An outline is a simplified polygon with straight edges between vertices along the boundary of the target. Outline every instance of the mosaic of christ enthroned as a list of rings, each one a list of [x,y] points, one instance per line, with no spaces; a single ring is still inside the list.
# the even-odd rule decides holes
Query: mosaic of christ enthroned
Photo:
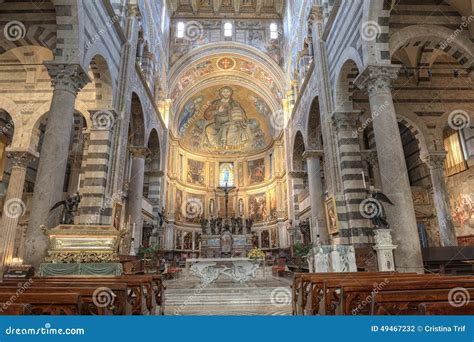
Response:
[[[214,153],[239,153],[252,152],[264,149],[271,143],[272,135],[268,133],[268,118],[271,114],[269,107],[260,97],[247,89],[237,86],[220,86],[209,88],[190,99],[184,106],[179,120],[178,127],[183,144],[195,152]]]

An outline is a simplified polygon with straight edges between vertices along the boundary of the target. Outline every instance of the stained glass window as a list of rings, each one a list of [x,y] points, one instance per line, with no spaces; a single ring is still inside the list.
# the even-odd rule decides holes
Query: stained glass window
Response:
[[[234,164],[232,163],[221,163],[220,165],[219,182],[219,186],[223,187],[227,186],[229,187],[233,187],[234,185]]]

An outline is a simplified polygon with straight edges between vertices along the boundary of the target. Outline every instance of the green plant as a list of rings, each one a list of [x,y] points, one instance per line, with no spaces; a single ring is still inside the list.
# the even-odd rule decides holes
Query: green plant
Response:
[[[302,242],[298,241],[293,244],[294,255],[298,257],[303,257],[307,256],[310,252],[313,246],[312,244],[303,244]]]
[[[139,249],[137,255],[140,259],[144,259],[146,255],[154,254],[161,249],[160,248],[160,247],[157,243],[157,245],[146,248],[145,249],[142,245]]]

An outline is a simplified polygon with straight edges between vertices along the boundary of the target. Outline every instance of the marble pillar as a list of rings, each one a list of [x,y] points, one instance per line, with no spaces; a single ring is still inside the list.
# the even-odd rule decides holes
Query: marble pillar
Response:
[[[447,153],[444,151],[433,151],[422,157],[423,160],[427,165],[430,171],[431,181],[433,189],[433,195],[438,223],[439,229],[441,246],[446,247],[453,246],[457,246],[457,239],[455,229],[451,215],[449,200],[449,195],[447,190],[444,169],[444,164]]]
[[[323,155],[323,151],[309,150],[304,152],[303,156],[306,160],[308,173],[308,180],[311,205],[311,214],[312,242],[317,244],[319,234],[319,241],[327,242],[328,238],[328,234],[326,226],[324,202],[324,189],[321,172],[321,158]]]
[[[358,77],[354,82],[359,88],[368,90],[369,98],[382,183],[383,192],[390,198],[394,205],[385,205],[389,224],[392,230],[394,244],[398,246],[395,252],[395,269],[401,272],[423,272],[423,263],[415,213],[408,173],[394,104],[391,91],[391,82],[397,78],[399,67],[391,65],[369,65]]]
[[[72,130],[76,95],[90,80],[85,70],[79,64],[62,64],[54,62],[47,62],[46,66],[51,77],[54,89],[42,148],[35,185],[30,218],[27,234],[26,262],[37,267],[43,260],[46,253],[47,243],[47,238],[40,228],[42,225],[50,227],[58,223],[53,220],[49,212],[53,205],[63,199],[63,189]]]
[[[143,222],[142,209],[145,166],[145,160],[150,152],[148,148],[135,146],[130,148],[130,152],[132,156],[132,162],[128,196],[128,215],[131,219],[131,227],[135,226],[135,233],[133,237],[134,241],[135,251],[136,253],[142,242]]]
[[[0,229],[0,253],[1,257],[0,262],[0,276],[2,276],[6,266],[11,263],[14,253],[15,238],[17,233],[19,220],[25,213],[26,209],[26,205],[22,199],[27,168],[30,162],[39,157],[38,153],[28,150],[10,149],[6,153],[12,164],[11,174],[5,199]]]

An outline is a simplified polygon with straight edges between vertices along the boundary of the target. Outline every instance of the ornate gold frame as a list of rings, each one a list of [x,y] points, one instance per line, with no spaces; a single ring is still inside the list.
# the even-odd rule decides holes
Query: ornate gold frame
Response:
[[[334,197],[331,197],[325,201],[325,209],[326,215],[327,229],[330,235],[334,235],[338,233],[339,233],[339,222],[337,208],[336,202]],[[336,221],[335,222],[336,226],[332,228],[329,212],[330,205],[333,209],[334,208],[335,219]]]

